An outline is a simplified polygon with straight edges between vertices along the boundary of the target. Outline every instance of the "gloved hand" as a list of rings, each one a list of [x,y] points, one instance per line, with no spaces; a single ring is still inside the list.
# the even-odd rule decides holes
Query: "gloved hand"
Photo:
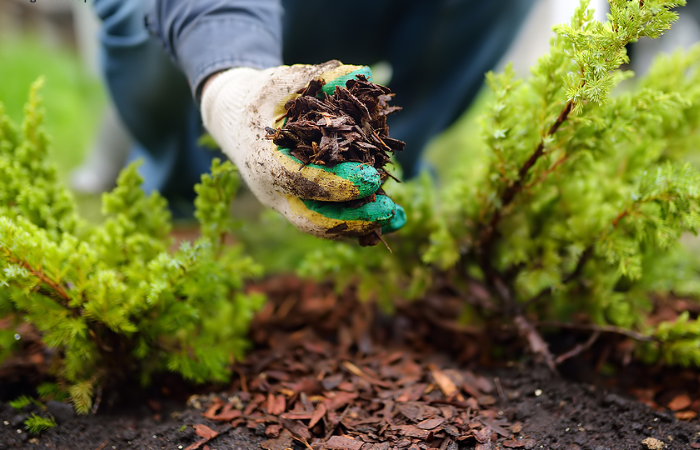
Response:
[[[371,75],[369,67],[344,65],[335,60],[319,65],[280,66],[264,70],[236,68],[223,72],[204,87],[201,108],[205,126],[227,156],[234,162],[243,178],[256,197],[265,205],[279,212],[301,231],[323,238],[336,239],[342,236],[364,236],[379,228],[385,233],[401,228],[406,220],[403,209],[386,196],[378,195],[376,201],[357,207],[343,203],[372,195],[379,189],[381,182],[379,174],[373,167],[354,162],[347,162],[331,167],[310,164],[305,166],[286,149],[280,149],[266,137],[265,127],[276,128],[280,126],[286,102],[293,98],[314,79],[321,78],[327,82],[322,90],[331,94],[337,85],[343,85],[357,74]]]

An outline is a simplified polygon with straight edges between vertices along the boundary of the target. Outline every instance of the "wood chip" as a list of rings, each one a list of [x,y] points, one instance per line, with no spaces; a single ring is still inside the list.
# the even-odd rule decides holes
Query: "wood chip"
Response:
[[[335,392],[327,396],[328,400],[326,404],[328,411],[334,411],[349,404],[351,402],[359,396],[356,392]]]
[[[421,429],[414,425],[399,425],[391,427],[393,431],[398,431],[402,435],[413,438],[425,439],[431,434],[429,431]]]
[[[194,427],[197,435],[203,438],[187,447],[185,450],[195,450],[199,448],[206,443],[220,434],[205,425],[201,424],[196,424]]]
[[[217,414],[212,413],[212,408],[210,408],[204,413],[201,415],[209,419],[219,421],[230,421],[241,417],[243,413],[239,410],[233,408],[235,408],[233,404],[226,404],[221,411]],[[216,409],[213,410],[216,411]]]
[[[260,446],[265,450],[286,450],[292,447],[293,437],[291,433],[287,429],[282,429],[280,433],[278,438],[268,440],[260,443]]]
[[[205,425],[201,424],[196,424],[194,427],[197,435],[206,439],[211,439],[217,436],[218,436],[219,433],[213,430]]]
[[[276,438],[280,436],[280,432],[282,431],[283,427],[279,424],[271,424],[266,427],[265,431],[265,435],[269,438]]]
[[[331,450],[360,450],[364,444],[362,441],[353,439],[353,438],[342,436],[333,436],[324,444],[324,448]]]
[[[427,419],[422,421],[416,425],[417,427],[422,429],[425,430],[432,430],[443,424],[445,421],[445,419],[440,417],[439,418]]]
[[[296,420],[292,420],[281,418],[279,420],[281,425],[286,429],[290,431],[292,434],[298,438],[305,439],[307,440],[311,438],[311,434],[305,425],[301,422]]]
[[[525,439],[521,440],[507,440],[503,442],[503,446],[509,448],[524,448],[528,450],[534,449],[537,443],[534,439]]]
[[[459,391],[453,381],[438,368],[434,365],[430,365],[429,367],[434,380],[439,387],[443,394],[446,398],[450,398]]]
[[[377,379],[368,375],[353,363],[349,361],[343,361],[343,366],[347,368],[350,372],[362,378],[372,384],[377,385],[381,387],[388,388],[392,388],[391,384]]]
[[[309,429],[313,428],[327,413],[327,408],[324,402],[319,402],[319,403],[314,411],[308,426]]]
[[[670,410],[675,411],[680,411],[685,409],[689,407],[692,402],[690,398],[687,395],[683,394],[675,397],[671,400],[667,406]]]
[[[284,412],[286,408],[285,405],[285,399],[283,395],[276,396],[272,394],[268,394],[266,408],[268,413],[274,415],[278,415]]]
[[[690,420],[694,419],[698,415],[695,411],[687,410],[685,411],[680,411],[675,413],[674,415],[677,419],[682,420]]]

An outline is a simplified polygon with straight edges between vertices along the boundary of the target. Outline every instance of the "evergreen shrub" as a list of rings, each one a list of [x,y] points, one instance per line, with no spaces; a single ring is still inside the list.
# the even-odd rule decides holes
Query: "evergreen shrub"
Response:
[[[264,299],[260,294],[247,295],[243,290],[244,280],[260,274],[262,270],[236,246],[224,245],[225,236],[234,228],[228,212],[239,182],[232,163],[215,161],[210,175],[204,175],[197,189],[196,214],[202,229],[202,237],[193,243],[185,242],[171,252],[171,217],[165,201],[157,192],[147,196],[140,187],[142,180],[134,163],[121,172],[116,189],[103,195],[103,224],[90,225],[78,217],[72,195],[58,182],[55,169],[48,161],[48,139],[42,129],[43,114],[38,96],[41,81],[33,85],[21,129],[17,129],[0,108],[0,292],[0,361],[11,354],[16,344],[15,329],[18,322],[27,321],[39,330],[47,347],[54,349],[51,366],[60,388],[67,390],[78,412],[88,412],[97,389],[135,376],[146,384],[154,373],[166,370],[176,372],[195,382],[226,381],[232,358],[240,358],[245,348],[248,323]]]
[[[686,295],[697,300],[700,290],[697,257],[680,241],[700,228],[700,172],[688,162],[700,141],[700,47],[658,58],[647,75],[635,83],[625,82],[634,75],[619,68],[628,61],[626,45],[643,37],[656,38],[669,29],[684,1],[652,0],[611,0],[607,22],[596,22],[587,1],[582,0],[570,23],[556,26],[549,53],[540,58],[528,79],[517,79],[510,66],[501,74],[489,73],[486,80],[492,92],[491,101],[481,119],[482,143],[489,157],[481,164],[470,158],[438,189],[428,176],[404,184],[387,186],[390,195],[407,209],[408,225],[388,239],[394,254],[358,248],[350,244],[327,246],[310,254],[303,263],[301,273],[321,278],[333,277],[339,289],[356,282],[361,298],[375,298],[390,306],[395,299],[419,299],[441,288],[465,300],[463,320],[475,323],[486,321],[515,326],[536,353],[540,353],[552,367],[555,363],[536,329],[550,323],[573,325],[599,333],[616,332],[638,340],[637,355],[647,361],[700,366],[700,319],[687,313],[674,322],[651,323],[652,296]],[[475,147],[454,150],[456,160],[461,152],[475,152]],[[473,294],[475,285],[489,294],[485,297]]]

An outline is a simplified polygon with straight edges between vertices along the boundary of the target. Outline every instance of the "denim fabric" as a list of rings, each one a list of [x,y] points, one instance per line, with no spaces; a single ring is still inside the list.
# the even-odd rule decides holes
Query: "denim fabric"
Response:
[[[158,0],[148,16],[147,25],[152,34],[160,38],[167,52],[187,76],[193,92],[197,93],[203,81],[211,74],[232,67],[251,67],[261,69],[276,66],[282,64],[282,42],[281,27],[282,7],[278,0]]]
[[[282,0],[287,13],[284,18],[284,62],[318,63],[335,58],[349,64],[372,64],[386,59],[393,67],[393,78],[389,86],[396,95],[392,103],[403,107],[402,111],[388,117],[391,136],[406,142],[406,149],[396,156],[408,178],[417,174],[421,154],[430,140],[450,125],[468,106],[482,86],[485,73],[493,68],[506,51],[535,0],[504,0],[494,1],[470,0],[355,0],[351,3],[331,2],[324,0]]]
[[[197,147],[196,140],[203,129],[191,91],[196,99],[202,83],[210,74],[230,67],[243,66],[263,68],[285,63],[320,63],[334,58],[352,64],[371,64],[385,59],[392,65],[394,74],[390,86],[396,94],[394,103],[405,108],[390,118],[391,136],[407,142],[406,150],[397,157],[407,175],[415,175],[422,152],[429,140],[446,128],[466,109],[482,85],[485,72],[491,69],[505,52],[535,0],[502,0],[489,2],[480,0],[356,0],[350,3],[323,0],[153,0],[154,6],[143,0],[95,0],[95,6],[104,23],[101,38],[104,54],[103,66],[110,91],[125,122],[139,144],[141,155],[148,155],[143,169],[149,189],[160,189],[167,197],[191,191],[198,174],[207,169],[212,154]],[[147,32],[143,19],[148,15]]]

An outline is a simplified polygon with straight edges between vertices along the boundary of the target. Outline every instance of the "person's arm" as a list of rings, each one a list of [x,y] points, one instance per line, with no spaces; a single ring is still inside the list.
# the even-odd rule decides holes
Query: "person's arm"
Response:
[[[300,230],[319,237],[334,239],[349,236],[365,236],[381,228],[390,231],[400,228],[406,220],[403,210],[385,195],[374,195],[381,185],[381,177],[373,166],[356,162],[346,162],[329,167],[304,164],[266,138],[266,129],[279,126],[278,119],[284,111],[284,105],[314,79],[321,78],[327,83],[324,87],[331,95],[334,84],[342,85],[357,74],[372,76],[368,67],[344,65],[337,60],[314,66],[307,65],[281,66],[281,6],[278,0],[156,0],[156,5],[148,20],[149,29],[163,42],[167,51],[187,77],[196,99],[200,100],[203,123],[225,153],[235,164],[249,188],[263,204],[279,212]],[[351,201],[372,196],[373,200],[358,207]]]
[[[149,31],[161,40],[166,50],[185,74],[195,97],[199,100],[203,83],[213,74],[234,67],[247,67],[262,69],[282,65],[282,30],[281,17],[283,12],[280,0],[156,0],[154,8],[146,19]]]

